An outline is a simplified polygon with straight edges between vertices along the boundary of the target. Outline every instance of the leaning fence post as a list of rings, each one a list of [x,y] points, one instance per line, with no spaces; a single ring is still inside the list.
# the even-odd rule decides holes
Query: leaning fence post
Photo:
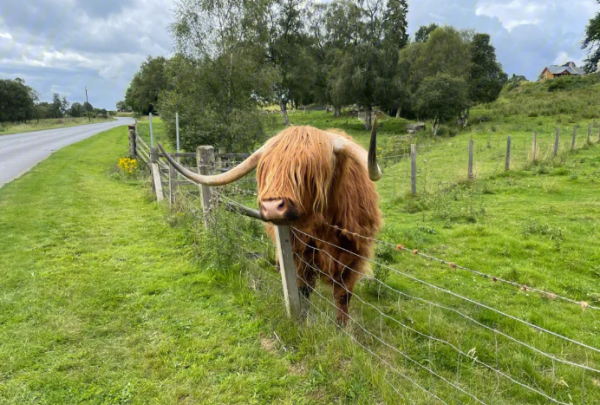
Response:
[[[468,169],[468,177],[469,179],[473,179],[473,149],[474,143],[473,139],[470,139],[469,144],[469,150]]]
[[[291,235],[289,226],[274,226],[275,230],[277,250],[282,281],[287,317],[298,316],[301,312],[300,299],[297,282],[297,277],[295,269],[291,241]]]
[[[411,193],[412,195],[416,195],[417,191],[417,145],[415,144],[411,144]]]
[[[169,202],[170,208],[174,208],[173,207],[176,201],[177,178],[177,172],[174,166],[170,163],[169,164]]]
[[[156,194],[158,202],[161,202],[164,198],[162,187],[162,183],[161,179],[160,170],[158,162],[158,148],[151,148],[150,153],[151,168],[152,172],[154,187]]]
[[[532,148],[532,162],[534,162],[536,161],[537,143],[537,131],[534,131],[533,135]]]
[[[559,147],[560,133],[560,128],[557,127],[556,130],[556,135],[554,149],[554,156],[557,156],[558,154]]]
[[[131,159],[137,159],[136,135],[135,131],[135,127],[134,125],[130,125],[129,127],[128,125],[129,135],[129,154]]]
[[[573,150],[575,149],[576,137],[577,126],[575,124],[573,128],[572,142],[571,146],[571,150]]]
[[[511,135],[508,135],[507,142],[506,160],[505,163],[505,171],[509,171],[510,169],[511,149]]]
[[[209,175],[211,165],[214,164],[214,148],[211,146],[199,146],[197,149],[197,164],[198,172],[203,175]],[[207,215],[211,207],[211,200],[212,194],[210,186],[200,184],[200,188],[202,199],[202,205],[203,209],[205,226],[208,227],[208,219]]]

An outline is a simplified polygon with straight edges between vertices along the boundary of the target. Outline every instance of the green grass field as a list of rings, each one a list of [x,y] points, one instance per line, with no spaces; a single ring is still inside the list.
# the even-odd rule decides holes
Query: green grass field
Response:
[[[0,136],[3,135],[14,134],[27,132],[44,130],[91,124],[106,122],[114,119],[110,118],[105,119],[101,118],[93,118],[90,120],[84,116],[79,118],[44,119],[37,121],[30,121],[29,123],[9,124],[6,123],[0,124]]]
[[[318,367],[302,361],[299,353],[280,350],[268,318],[257,316],[253,297],[236,293],[240,287],[223,281],[222,268],[209,271],[197,261],[186,230],[166,224],[164,211],[149,199],[145,188],[136,181],[121,180],[113,168],[127,147],[126,128],[118,128],[61,150],[20,178],[0,189],[0,367],[0,404],[172,404],[189,403],[226,404],[301,403],[330,402],[343,394],[346,384],[358,384],[348,370],[322,376]]]
[[[118,174],[113,166],[127,150],[125,128],[116,129],[56,153],[25,176],[0,189],[0,268],[7,272],[0,282],[0,359],[0,400],[7,403],[313,403],[317,404],[440,403],[433,395],[448,403],[477,403],[474,397],[488,404],[600,403],[600,373],[575,367],[563,361],[600,369],[600,353],[572,342],[600,348],[599,312],[580,303],[600,307],[600,243],[597,232],[600,221],[600,148],[596,116],[575,113],[576,102],[560,115],[530,114],[539,98],[550,109],[552,97],[576,100],[591,96],[587,87],[564,94],[528,84],[515,93],[532,92],[521,100],[522,110],[502,110],[518,96],[506,94],[494,105],[474,108],[471,125],[455,137],[434,137],[422,132],[412,139],[418,146],[418,195],[410,196],[410,173],[406,151],[412,141],[404,135],[404,119],[381,119],[379,148],[385,177],[377,185],[386,224],[379,238],[392,245],[377,244],[373,280],[365,280],[358,287],[350,308],[354,321],[341,331],[328,319],[334,315],[330,289],[321,285],[313,296],[306,321],[295,323],[286,319],[281,303],[281,287],[272,264],[273,251],[258,222],[218,209],[207,231],[196,214],[200,202],[188,196],[172,213],[152,202],[146,174],[131,178]],[[369,135],[356,118],[297,111],[289,113],[292,124],[344,129],[365,146]],[[526,324],[413,280],[430,283],[530,323]],[[468,140],[474,139],[475,180],[467,180]],[[444,265],[394,248],[397,243],[447,261]],[[503,172],[507,135],[513,138],[511,172]],[[576,303],[541,295],[520,284],[572,298]],[[264,118],[268,134],[280,129],[276,115]],[[562,130],[558,157],[551,153],[556,126]],[[531,136],[538,132],[537,162],[531,162]],[[256,206],[252,196],[225,194],[247,205]],[[479,271],[488,277],[449,267],[448,261]],[[154,119],[156,139],[167,140],[159,120]],[[573,124],[578,126],[575,151],[570,151]],[[587,143],[587,124],[594,123],[591,143]],[[495,369],[512,377],[528,389],[496,373]],[[513,282],[518,286],[493,281],[494,276]],[[252,180],[238,184],[252,190]],[[544,328],[574,341],[545,333]],[[486,113],[492,120],[476,121]]]

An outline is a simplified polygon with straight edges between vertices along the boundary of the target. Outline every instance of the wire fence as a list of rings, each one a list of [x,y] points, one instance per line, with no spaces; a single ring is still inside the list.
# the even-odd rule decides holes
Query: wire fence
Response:
[[[389,263],[363,256],[329,241],[304,229],[292,228],[296,272],[299,281],[310,287],[311,296],[302,300],[310,325],[319,325],[324,321],[372,359],[372,364],[379,376],[379,387],[392,396],[384,395],[390,403],[426,404],[433,403],[487,404],[540,403],[569,404],[600,404],[600,356],[598,307],[585,301],[512,281],[419,251],[396,241],[387,241],[364,236],[331,224],[323,224],[347,237],[363,239],[418,260],[434,261],[450,271],[462,271],[476,276],[482,281],[513,288],[517,292],[532,292],[547,299],[542,304],[548,308],[577,307],[590,325],[584,335],[550,319],[540,322],[533,322],[503,307],[503,301],[491,298],[485,302],[471,297],[458,286],[439,285]],[[236,212],[222,210],[226,203],[242,206],[255,204],[257,196],[256,181],[249,176],[234,184],[212,188],[212,203],[209,211],[202,208],[200,186],[183,178],[177,184],[174,210],[184,212],[199,220],[209,218],[210,225],[202,231],[212,233],[216,251],[232,252],[244,266],[243,276],[247,287],[266,302],[284,303],[274,245],[255,220]],[[389,279],[368,276],[352,292],[326,268],[321,268],[314,256],[325,257],[348,272],[363,273],[340,260],[341,254],[352,255],[392,274]],[[436,150],[432,148],[428,160],[422,154],[419,177],[422,187],[455,184],[455,174],[436,168]],[[381,157],[382,166],[397,174],[392,180],[408,179],[408,185],[394,191],[399,195],[410,191],[410,152],[407,148],[404,154]],[[352,295],[347,327],[339,327],[335,314],[338,308],[327,285],[340,287]],[[490,156],[487,164],[476,172],[478,177],[489,176],[503,169],[505,155],[493,145],[473,151]],[[531,159],[530,155],[515,148],[511,165]],[[165,187],[170,182],[168,163],[162,162],[160,174]],[[213,172],[235,166],[239,161],[232,160],[211,168]],[[314,285],[306,276],[308,270],[326,282]],[[555,146],[539,138],[537,145],[541,150]],[[196,167],[190,164],[189,169],[196,172]],[[525,138],[523,145],[533,141]]]

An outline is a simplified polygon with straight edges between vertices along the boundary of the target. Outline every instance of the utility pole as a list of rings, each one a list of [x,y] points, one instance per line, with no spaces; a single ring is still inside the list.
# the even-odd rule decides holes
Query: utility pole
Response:
[[[87,90],[87,86],[85,86],[86,100],[86,102],[89,106],[88,94]],[[89,113],[90,112],[86,111],[86,115],[88,116],[88,121],[91,122],[91,118]]]

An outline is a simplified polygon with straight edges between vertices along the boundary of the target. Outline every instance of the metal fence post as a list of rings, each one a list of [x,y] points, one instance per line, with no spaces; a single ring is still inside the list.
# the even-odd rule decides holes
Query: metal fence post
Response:
[[[275,230],[277,250],[282,281],[287,317],[297,316],[301,314],[300,297],[297,282],[297,277],[295,269],[291,240],[291,235],[289,226],[274,226]]]
[[[469,150],[468,169],[468,176],[469,180],[474,178],[473,173],[473,149],[474,143],[473,139],[470,139],[469,146]]]
[[[198,172],[203,175],[209,175],[211,165],[213,165],[215,160],[214,155],[214,148],[211,146],[199,146],[197,149],[197,164]],[[200,189],[202,198],[202,204],[204,216],[204,223],[207,228],[209,224],[207,215],[211,208],[211,202],[212,194],[210,186],[204,185],[200,185]]]
[[[505,171],[509,171],[510,169],[511,149],[511,135],[508,135],[507,140],[507,147],[505,165]]]
[[[417,191],[417,145],[415,144],[411,144],[411,193],[412,195],[416,195]]]
[[[556,135],[554,149],[554,155],[555,157],[558,155],[560,136],[560,128],[557,127],[556,130]]]

